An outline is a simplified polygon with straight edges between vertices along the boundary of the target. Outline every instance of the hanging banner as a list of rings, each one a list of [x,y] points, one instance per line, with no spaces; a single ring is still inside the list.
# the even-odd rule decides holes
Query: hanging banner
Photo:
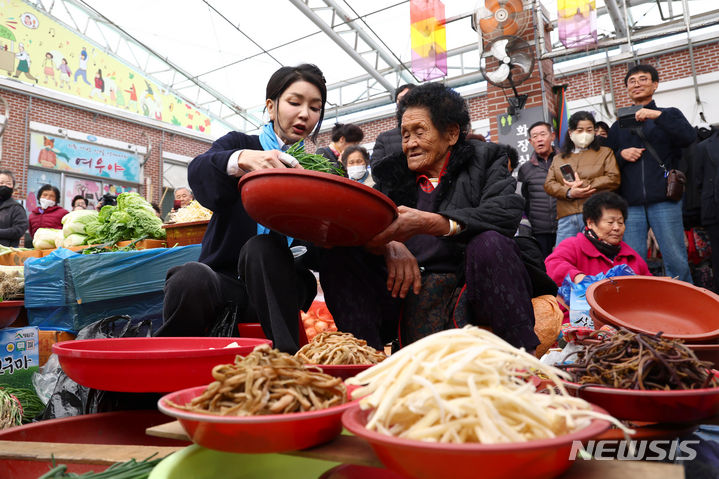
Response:
[[[50,135],[37,133],[32,133],[30,137],[30,165],[72,173],[77,173],[104,178],[109,178],[123,182],[134,183],[140,183],[140,160],[139,155],[98,145],[80,142]]]
[[[447,63],[445,17],[445,6],[441,0],[410,0],[411,41],[412,55],[412,73],[422,81],[426,81],[447,76]]]
[[[568,129],[568,117],[566,95],[566,90],[568,86],[566,84],[552,87],[553,91],[557,96],[557,116],[555,120],[555,126],[558,133],[558,143],[559,147],[563,146]]]
[[[56,22],[29,4],[19,0],[2,0],[0,11],[0,76],[7,76],[21,81],[139,114],[149,118],[209,134],[211,122],[209,117],[199,111],[192,105],[179,98],[149,79],[140,71],[134,70],[112,55]]]
[[[593,45],[597,43],[597,21],[596,0],[557,0],[559,39],[564,46],[569,48]]]

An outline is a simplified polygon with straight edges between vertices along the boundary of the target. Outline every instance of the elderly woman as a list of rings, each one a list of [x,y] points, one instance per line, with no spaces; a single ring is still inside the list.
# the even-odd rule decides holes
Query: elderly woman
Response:
[[[622,241],[624,234],[628,208],[626,200],[613,192],[602,192],[594,195],[585,202],[583,207],[584,231],[560,243],[545,260],[547,272],[557,285],[560,285],[568,274],[571,280],[578,284],[586,276],[606,272],[613,267],[622,264],[629,265],[637,275],[651,275],[646,262],[626,243]]]
[[[369,153],[365,148],[358,145],[351,145],[345,149],[341,157],[341,162],[350,179],[354,180],[371,187],[375,184],[368,169],[369,159]]]
[[[515,346],[534,350],[539,343],[533,329],[532,284],[513,237],[521,218],[523,201],[515,192],[515,181],[508,173],[506,150],[495,144],[465,139],[470,123],[467,105],[458,93],[436,82],[415,87],[398,104],[403,153],[381,159],[373,168],[376,189],[390,197],[398,206],[398,218],[363,248],[335,248],[325,252],[320,271],[320,278],[326,301],[339,329],[364,339],[375,348],[381,348],[396,336],[400,315],[404,326],[414,329],[409,341],[438,330],[461,324],[455,305],[462,296],[472,309],[465,319],[469,323],[491,327],[496,334]]]

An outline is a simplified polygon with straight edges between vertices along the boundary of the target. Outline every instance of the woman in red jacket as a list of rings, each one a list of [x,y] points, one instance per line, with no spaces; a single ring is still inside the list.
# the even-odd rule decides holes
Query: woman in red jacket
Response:
[[[60,193],[57,187],[47,184],[39,189],[37,195],[39,206],[29,214],[29,228],[30,234],[33,238],[37,228],[49,228],[62,229],[61,218],[69,212],[56,204],[60,198]]]
[[[563,240],[545,260],[548,275],[560,286],[568,274],[573,282],[578,283],[587,275],[594,275],[606,272],[613,267],[622,264],[629,265],[637,275],[651,275],[645,261],[626,243],[622,241],[624,234],[627,215],[627,202],[620,196],[611,192],[602,192],[591,196],[583,206],[584,230],[575,236]]]

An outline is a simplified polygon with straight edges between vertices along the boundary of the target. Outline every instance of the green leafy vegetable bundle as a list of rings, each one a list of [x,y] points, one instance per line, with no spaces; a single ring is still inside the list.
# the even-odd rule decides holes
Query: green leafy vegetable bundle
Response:
[[[305,152],[304,146],[301,142],[297,142],[290,147],[286,152],[295,158],[303,168],[307,170],[316,171],[333,174],[340,176],[345,176],[343,170],[332,163],[330,160],[323,156],[318,154],[310,154]]]
[[[106,205],[100,211],[95,222],[89,221],[85,226],[88,244],[95,244],[131,240],[144,237],[148,238],[161,239],[166,238],[165,231],[162,227],[162,220],[156,216],[154,210],[150,204],[138,194],[133,192],[121,193],[117,198],[117,206]]]

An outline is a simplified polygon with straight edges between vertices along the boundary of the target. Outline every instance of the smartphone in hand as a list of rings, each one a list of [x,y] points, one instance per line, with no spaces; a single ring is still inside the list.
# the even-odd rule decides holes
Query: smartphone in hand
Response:
[[[573,182],[576,180],[574,171],[570,164],[564,164],[560,166],[560,171],[561,173],[563,178],[568,182]]]

